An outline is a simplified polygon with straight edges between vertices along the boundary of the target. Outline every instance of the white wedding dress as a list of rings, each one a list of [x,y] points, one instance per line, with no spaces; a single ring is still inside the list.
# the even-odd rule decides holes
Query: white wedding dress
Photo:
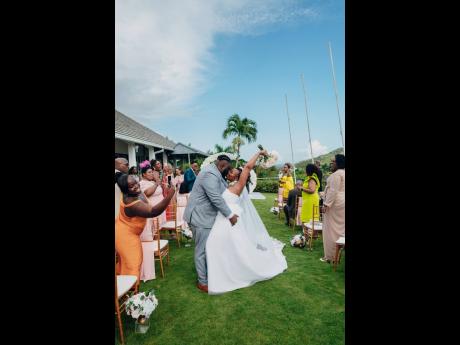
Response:
[[[283,272],[287,267],[287,263],[282,251],[284,244],[277,240],[270,237],[245,188],[240,197],[226,189],[222,195],[231,210],[240,217],[234,227],[219,211],[206,243],[206,256],[208,275],[208,294],[218,294],[250,286],[259,281],[270,279]]]

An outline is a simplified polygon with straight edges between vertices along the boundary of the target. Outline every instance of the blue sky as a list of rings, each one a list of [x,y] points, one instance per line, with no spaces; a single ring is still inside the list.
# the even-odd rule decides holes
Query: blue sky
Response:
[[[231,139],[223,140],[222,135],[227,118],[234,113],[256,120],[259,132],[257,142],[242,147],[242,156],[247,159],[255,152],[258,143],[279,152],[283,161],[292,161],[284,94],[288,96],[295,162],[310,157],[309,151],[304,101],[300,75],[304,73],[314,154],[321,154],[341,146],[341,142],[328,47],[331,41],[338,88],[340,111],[344,125],[345,92],[344,85],[344,1],[313,2],[309,1],[246,2],[229,0],[223,12],[212,5],[198,10],[194,7],[195,13],[181,25],[183,31],[165,28],[167,21],[160,25],[163,18],[154,16],[162,8],[135,9],[118,6],[118,12],[129,13],[133,19],[142,11],[145,22],[137,20],[137,27],[127,25],[129,15],[117,18],[118,41],[127,42],[124,48],[122,43],[117,45],[116,108],[174,141],[186,143],[204,151],[213,148],[214,144],[229,144]],[[172,20],[178,8],[165,8],[165,16]],[[144,46],[150,35],[155,42],[150,51]],[[133,37],[141,36],[136,49],[132,47]],[[148,15],[150,9],[152,14],[151,21]]]

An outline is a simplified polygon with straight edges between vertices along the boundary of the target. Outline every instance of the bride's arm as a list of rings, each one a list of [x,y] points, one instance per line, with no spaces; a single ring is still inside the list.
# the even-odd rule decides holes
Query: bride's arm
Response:
[[[239,178],[237,183],[229,188],[230,191],[235,194],[240,195],[243,189],[246,185],[247,180],[250,176],[250,172],[254,167],[260,155],[268,156],[268,152],[265,150],[261,151],[260,151],[253,156],[245,165]]]

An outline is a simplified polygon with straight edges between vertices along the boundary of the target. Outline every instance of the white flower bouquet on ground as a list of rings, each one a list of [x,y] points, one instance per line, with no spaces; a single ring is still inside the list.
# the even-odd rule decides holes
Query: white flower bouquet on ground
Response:
[[[146,333],[149,328],[149,318],[158,305],[158,300],[154,294],[154,290],[147,292],[142,292],[132,296],[127,300],[126,307],[126,313],[136,319],[136,333]]]
[[[300,234],[297,234],[292,238],[290,242],[292,247],[298,247],[302,248],[305,247],[306,243],[306,240],[304,236]]]

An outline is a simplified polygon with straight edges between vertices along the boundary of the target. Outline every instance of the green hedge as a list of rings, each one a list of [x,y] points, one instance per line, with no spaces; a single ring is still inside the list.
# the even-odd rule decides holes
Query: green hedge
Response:
[[[258,192],[273,193],[277,193],[278,191],[278,180],[257,180],[257,184],[255,190],[253,191]]]

